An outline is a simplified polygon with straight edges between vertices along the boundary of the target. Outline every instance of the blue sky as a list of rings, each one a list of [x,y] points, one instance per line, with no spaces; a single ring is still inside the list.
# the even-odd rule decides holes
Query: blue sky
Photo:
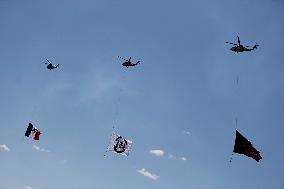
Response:
[[[98,1],[84,0],[80,1],[68,0],[56,1],[28,0],[24,1],[12,0],[0,0],[0,55],[1,59],[0,80],[0,123],[0,188],[7,189],[95,188],[156,189],[188,188],[201,189],[220,189],[259,188],[284,189],[284,150],[282,146],[284,142],[283,134],[284,116],[283,84],[284,4],[282,0],[242,0],[238,1],[224,0],[212,1],[208,0],[190,1],[186,0],[170,1],[130,0],[114,1],[110,0]],[[264,158],[258,163],[252,159],[241,155],[234,155],[232,163],[229,163],[234,143],[236,116],[238,120],[238,130],[251,141]],[[103,156],[114,124],[118,133],[134,142],[132,153],[127,157],[110,154]],[[235,41],[237,34],[245,45],[253,45],[256,41],[260,46],[256,51],[238,54],[231,52],[230,47],[225,41]],[[29,121],[43,131],[42,139],[37,142],[24,138],[24,132]],[[116,56],[130,57],[141,61],[141,65],[127,70],[121,67],[121,62]],[[45,58],[61,65],[59,69],[50,71],[46,69],[44,64]],[[235,84],[239,76],[239,85]]]

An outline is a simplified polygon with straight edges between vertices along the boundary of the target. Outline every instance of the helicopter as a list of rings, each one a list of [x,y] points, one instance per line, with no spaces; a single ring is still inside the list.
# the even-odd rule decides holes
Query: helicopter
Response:
[[[59,64],[56,65],[51,63],[47,58],[46,61],[49,62],[44,64],[48,64],[47,67],[47,69],[51,70],[57,68],[58,68]]]
[[[240,44],[240,40],[238,35],[237,37],[238,41],[238,44],[233,43],[229,42],[225,42],[231,44],[231,45],[235,45],[229,50],[239,53],[239,52],[248,51],[252,51],[256,49],[258,49],[256,48],[260,45],[256,44],[251,48],[248,47],[250,46],[244,46]]]
[[[125,61],[126,62],[122,63],[122,66],[125,66],[127,68],[131,66],[135,66],[141,63],[140,62],[140,61],[135,62],[137,63],[132,63],[131,61],[131,57],[127,60],[119,56],[117,57]]]

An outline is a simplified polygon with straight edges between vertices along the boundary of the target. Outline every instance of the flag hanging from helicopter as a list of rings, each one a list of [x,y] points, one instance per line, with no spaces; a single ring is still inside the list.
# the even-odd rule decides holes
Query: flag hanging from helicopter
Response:
[[[114,132],[113,132],[111,136],[110,141],[108,146],[107,151],[113,151],[115,153],[122,154],[120,155],[128,156],[132,148],[132,144],[133,142],[129,140],[124,138],[118,134]]]
[[[236,135],[234,148],[233,152],[240,154],[243,154],[247,156],[252,158],[258,162],[259,162],[260,158],[261,160],[262,158],[259,151],[254,148],[250,141],[243,136],[236,130]]]
[[[35,140],[39,140],[39,138],[41,134],[41,133],[37,128],[32,125],[34,124],[29,123],[29,124],[26,130],[25,135],[27,137],[33,136],[31,137]]]

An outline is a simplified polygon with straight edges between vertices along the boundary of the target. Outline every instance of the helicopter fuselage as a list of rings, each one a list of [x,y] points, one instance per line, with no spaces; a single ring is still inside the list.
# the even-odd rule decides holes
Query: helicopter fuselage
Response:
[[[58,66],[59,65],[51,64],[51,63],[47,65],[47,69],[51,70],[57,68]]]
[[[125,62],[121,65],[127,67],[131,66],[135,66],[136,65],[130,62]]]
[[[137,63],[132,63],[129,61],[127,61],[123,63],[122,66],[125,66],[127,68],[133,66],[135,66],[141,63],[140,62],[139,60]]]
[[[230,49],[230,50],[238,53],[239,52],[248,51],[248,49],[241,45],[237,45],[239,46],[235,46]]]

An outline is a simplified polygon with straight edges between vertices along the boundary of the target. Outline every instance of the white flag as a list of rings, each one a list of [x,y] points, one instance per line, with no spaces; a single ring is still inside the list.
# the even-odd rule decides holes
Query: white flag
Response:
[[[109,144],[107,150],[109,151],[113,151],[114,153],[118,153],[122,155],[128,156],[132,147],[132,144],[133,142],[122,137],[118,134],[113,132],[111,136]]]

